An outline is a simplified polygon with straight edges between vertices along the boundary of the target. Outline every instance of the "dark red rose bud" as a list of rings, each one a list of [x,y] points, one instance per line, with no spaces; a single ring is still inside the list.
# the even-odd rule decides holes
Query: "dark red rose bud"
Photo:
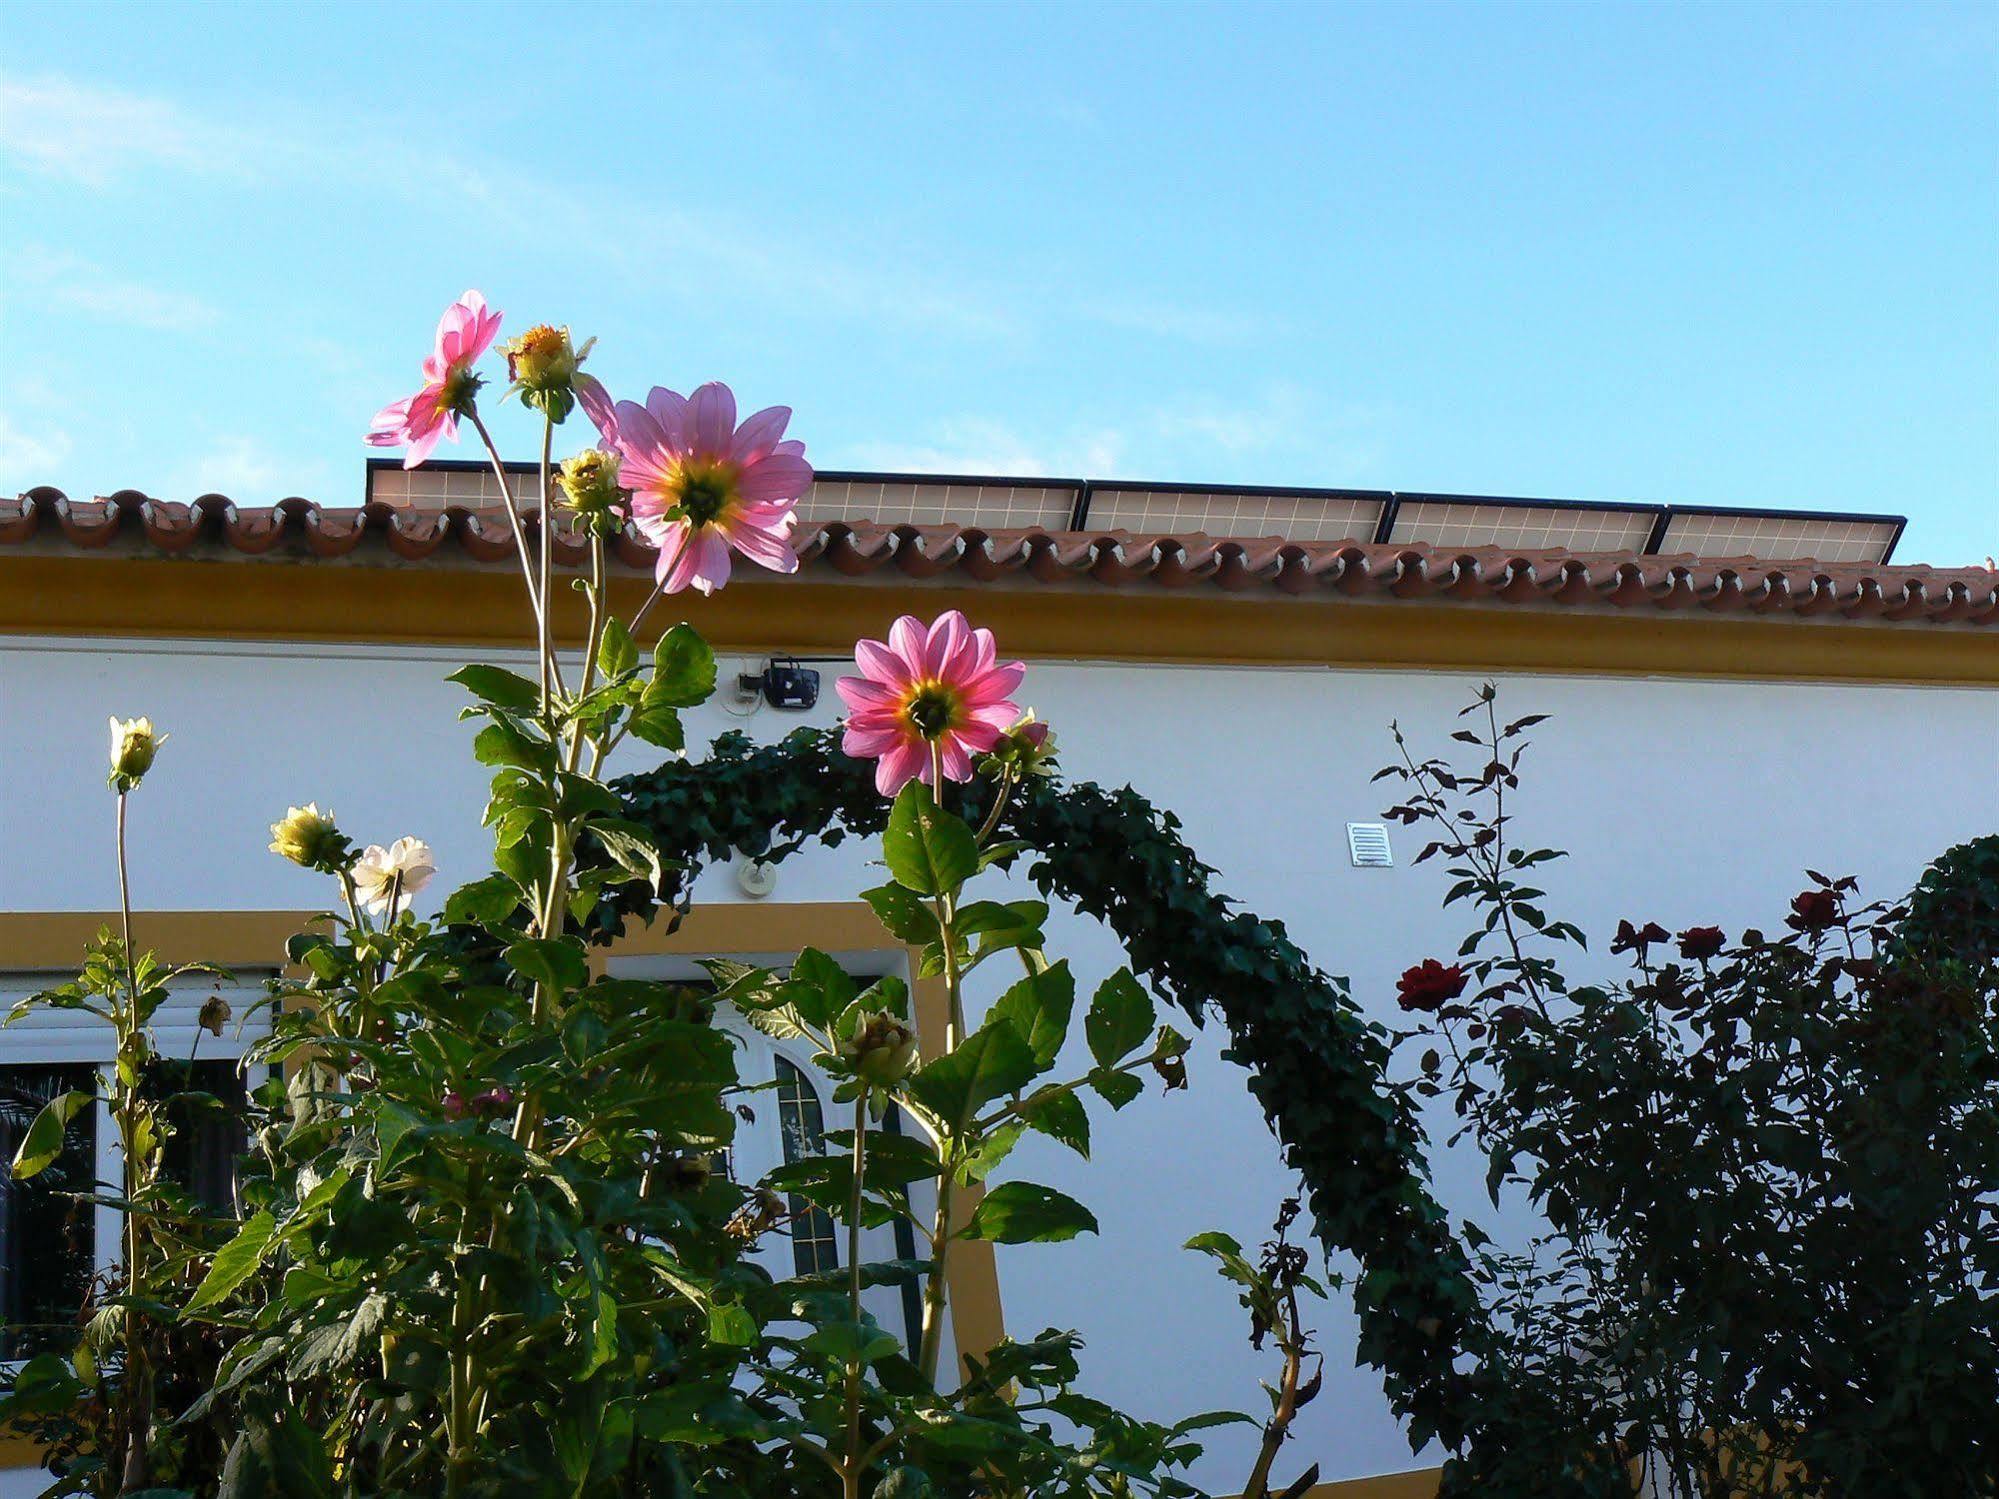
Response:
[[[466,1101],[461,1094],[454,1090],[445,1092],[440,1102],[441,1110],[447,1119],[456,1120],[462,1118],[467,1111]]]
[[[1678,943],[1679,952],[1685,958],[1698,961],[1710,958],[1719,953],[1725,945],[1726,939],[1722,929],[1712,926],[1701,926],[1688,929],[1679,934]]]
[[[492,1115],[502,1113],[513,1107],[515,1100],[512,1090],[505,1085],[501,1085],[478,1095],[474,1101],[474,1106],[482,1113]]]
[[[1833,891],[1825,889],[1815,889],[1799,894],[1791,904],[1792,915],[1787,923],[1799,931],[1822,931],[1834,925],[1838,919],[1838,897]]]
[[[1642,954],[1647,947],[1668,941],[1671,935],[1656,922],[1648,922],[1641,928],[1626,920],[1620,920],[1610,950],[1614,954],[1630,951],[1638,951]]]
[[[1459,965],[1446,966],[1433,959],[1428,959],[1406,970],[1398,981],[1398,1003],[1404,1010],[1434,1012],[1447,1002],[1458,997],[1466,987],[1467,976]]]

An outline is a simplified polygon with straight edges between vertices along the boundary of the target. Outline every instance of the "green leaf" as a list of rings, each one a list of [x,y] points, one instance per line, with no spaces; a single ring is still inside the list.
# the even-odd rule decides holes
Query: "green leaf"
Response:
[[[12,1165],[12,1174],[17,1181],[34,1177],[61,1156],[68,1125],[72,1118],[95,1101],[94,1093],[73,1090],[56,1096],[40,1110],[22,1139]]]
[[[854,981],[831,957],[814,948],[806,947],[798,954],[783,992],[806,1025],[823,1030],[854,1000],[858,991]]]
[[[685,748],[685,733],[677,710],[662,704],[642,704],[632,715],[628,725],[630,732],[645,742],[676,753]]]
[[[1063,1143],[1088,1160],[1090,1152],[1090,1128],[1087,1112],[1079,1095],[1074,1090],[1052,1092],[1043,1097],[1030,1098],[1021,1105],[1023,1118],[1030,1127]]]
[[[499,927],[519,907],[522,898],[519,888],[507,875],[494,874],[462,887],[450,896],[444,908],[444,921],[452,925],[474,924]]]
[[[1088,1077],[1089,1084],[1115,1109],[1121,1109],[1134,1100],[1143,1092],[1143,1084],[1131,1074],[1098,1067]]]
[[[713,693],[716,680],[716,662],[711,648],[691,626],[681,623],[672,627],[663,634],[655,648],[653,676],[646,686],[641,701],[644,708],[686,708],[701,704]]]
[[[714,1343],[730,1347],[746,1347],[754,1345],[760,1336],[760,1330],[754,1316],[742,1305],[734,1303],[713,1303],[709,1309],[709,1337]]]
[[[659,895],[663,883],[665,867],[650,830],[638,824],[616,819],[596,819],[587,824],[588,830],[603,846],[614,862],[632,878],[644,881],[655,896]]]
[[[507,967],[558,994],[581,988],[588,979],[588,962],[582,947],[572,940],[555,938],[522,939],[508,947],[502,955]]]
[[[638,648],[625,624],[613,614],[604,626],[598,652],[598,670],[605,679],[614,679],[635,668],[639,658]]]
[[[1001,1243],[1058,1242],[1068,1240],[1083,1232],[1097,1233],[1099,1225],[1093,1214],[1079,1202],[1051,1188],[1024,1182],[1009,1182],[989,1190],[976,1209],[963,1237]]]
[[[971,830],[962,820],[939,808],[926,785],[919,781],[910,781],[896,797],[882,841],[888,869],[899,884],[921,895],[953,894],[977,869],[977,843]]]
[[[982,1182],[1011,1152],[1026,1130],[1026,1125],[1019,1122],[1009,1122],[994,1129],[981,1140],[973,1152],[958,1163],[956,1170],[957,1179],[962,1183]]]
[[[259,1269],[273,1242],[276,1231],[276,1220],[269,1210],[261,1210],[246,1222],[231,1241],[218,1250],[208,1272],[186,1305],[185,1311],[195,1312],[221,1301]]]
[[[875,1324],[842,1320],[821,1325],[803,1343],[805,1349],[818,1353],[843,1366],[864,1366],[901,1351],[901,1343],[895,1336]]]
[[[540,690],[537,683],[501,667],[484,664],[470,664],[451,674],[447,680],[460,684],[486,702],[517,711],[536,711],[540,705]]]
[[[914,1098],[953,1126],[962,1126],[982,1104],[1017,1091],[1039,1073],[1033,1052],[1010,1023],[990,1021],[955,1050],[928,1063],[911,1077],[908,1085]]]
[[[932,906],[923,896],[899,884],[890,883],[864,892],[863,897],[872,908],[883,926],[889,933],[905,943],[920,945],[937,941],[939,929]]]
[[[1154,1022],[1154,1003],[1128,969],[1119,969],[1096,992],[1085,1020],[1085,1032],[1092,1055],[1100,1065],[1108,1067],[1120,1062],[1151,1035]]]
[[[540,772],[551,770],[555,767],[555,751],[547,740],[505,717],[497,717],[474,737],[474,756],[481,764],[513,767]]]
[[[1053,1066],[1067,1036],[1075,998],[1075,981],[1065,959],[1013,985],[993,1006],[989,1016],[1009,1023],[1029,1046],[1041,1071]]]

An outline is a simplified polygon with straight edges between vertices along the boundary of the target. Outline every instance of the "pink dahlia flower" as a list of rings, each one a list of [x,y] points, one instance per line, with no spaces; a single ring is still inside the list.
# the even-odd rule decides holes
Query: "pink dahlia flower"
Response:
[[[789,542],[795,506],[814,478],[801,442],[781,440],[791,414],[788,407],[767,408],[737,424],[735,399],[726,385],[710,382],[686,397],[655,386],[644,403],[617,401],[610,437],[621,455],[620,484],[632,493],[632,515],[642,533],[659,549],[657,577],[664,592],[679,592],[690,586],[708,594],[728,582],[732,549],[765,568],[786,574],[797,570],[798,559]]]
[[[434,351],[423,362],[424,385],[417,393],[387,406],[378,413],[365,440],[378,448],[408,444],[403,466],[406,470],[422,464],[443,437],[456,440],[457,417],[468,408],[479,381],[470,368],[488,350],[500,327],[501,313],[489,312],[481,293],[469,289],[445,311],[438,327]]]
[[[852,711],[845,728],[843,748],[850,757],[877,759],[876,785],[883,795],[893,795],[916,777],[934,786],[933,757],[945,778],[963,782],[972,778],[972,756],[992,750],[1022,715],[1008,695],[1022,682],[1025,668],[1021,662],[997,663],[993,632],[970,627],[963,614],[953,609],[927,627],[910,615],[896,620],[885,643],[865,639],[856,644],[856,660],[863,677],[839,679],[835,688]]]

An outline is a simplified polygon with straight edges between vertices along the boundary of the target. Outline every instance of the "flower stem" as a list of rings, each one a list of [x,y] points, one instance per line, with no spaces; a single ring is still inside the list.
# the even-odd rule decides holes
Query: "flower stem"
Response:
[[[152,1402],[152,1379],[145,1347],[143,1320],[137,1306],[142,1278],[143,1227],[137,1203],[144,1165],[136,1158],[138,1065],[134,1044],[140,1023],[133,947],[127,852],[127,791],[118,791],[115,834],[125,985],[124,1003],[116,1018],[119,1078],[131,1080],[114,1083],[118,1093],[117,1120],[123,1157],[123,1176],[126,1217],[125,1288],[128,1302],[124,1315],[125,1363],[121,1390],[126,1440],[121,1492],[149,1487],[148,1439]]]
[[[538,582],[536,591],[544,604],[538,618],[542,707],[543,715],[553,728],[552,702],[550,696],[550,676],[553,663],[549,612],[552,522],[549,499],[553,422],[545,415],[540,458],[538,504]]]
[[[522,521],[503,462],[492,439],[476,409],[468,409],[466,414],[485,445],[498,482],[504,506],[516,545],[531,606],[539,630],[545,617],[543,601],[536,586],[534,568]]]
[[[849,1204],[848,1243],[850,1320],[859,1325],[862,1318],[861,1226],[864,1201],[863,1187],[867,1117],[867,1094],[865,1090],[855,1102],[853,1134],[853,1180]],[[857,1495],[864,1465],[861,1459],[861,1397],[865,1369],[858,1358],[852,1358],[849,1366],[846,1391],[847,1417],[847,1439],[846,1458],[842,1468],[843,1484],[848,1495]]]

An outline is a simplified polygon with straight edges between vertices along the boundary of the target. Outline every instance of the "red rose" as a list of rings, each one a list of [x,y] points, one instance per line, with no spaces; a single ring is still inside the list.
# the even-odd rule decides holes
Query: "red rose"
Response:
[[[1813,889],[1798,895],[1791,904],[1792,915],[1788,923],[1800,931],[1822,931],[1834,925],[1838,918],[1838,897],[1831,889]]]
[[[1404,1010],[1434,1012],[1447,1002],[1459,996],[1466,986],[1467,976],[1459,965],[1444,965],[1433,959],[1428,959],[1406,970],[1398,981],[1398,1002]]]
[[[1720,952],[1725,945],[1725,934],[1718,926],[1691,927],[1679,934],[1678,943],[1679,953],[1685,958],[1698,961],[1713,957]]]

